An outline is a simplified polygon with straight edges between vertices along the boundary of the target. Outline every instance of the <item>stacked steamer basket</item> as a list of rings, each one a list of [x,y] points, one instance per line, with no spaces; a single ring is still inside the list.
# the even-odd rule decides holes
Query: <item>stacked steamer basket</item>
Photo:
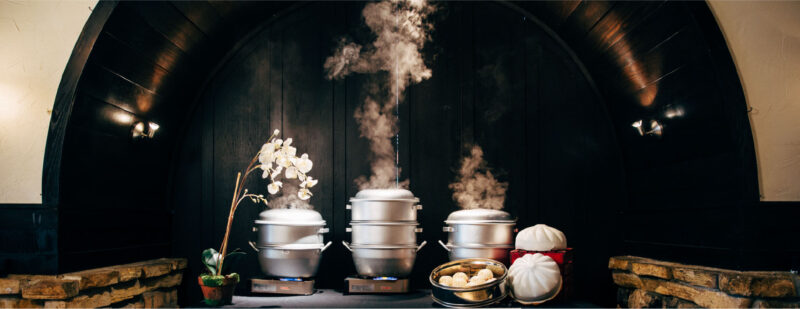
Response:
[[[406,278],[410,273],[414,264],[417,251],[425,245],[424,241],[418,246],[416,234],[423,230],[418,227],[417,212],[423,206],[416,204],[420,201],[410,191],[402,189],[366,189],[357,193],[355,197],[350,199],[350,204],[346,208],[351,210],[351,227],[347,228],[347,232],[351,232],[351,243],[342,242],[352,253],[355,266],[358,275],[369,278],[383,277]]]
[[[449,252],[450,260],[455,260],[471,258],[488,258],[509,265],[509,252],[514,248],[514,236],[516,220],[511,217],[509,213],[500,210],[488,209],[469,209],[452,212],[445,221],[444,231],[449,233],[447,245],[440,240],[439,243]]]
[[[275,289],[275,284],[290,284],[284,282],[295,282],[296,287],[302,287],[298,292],[288,294],[310,294],[313,290],[313,280],[307,280],[314,277],[318,269],[321,253],[332,243],[323,244],[323,233],[327,232],[326,223],[317,211],[304,209],[272,209],[261,212],[253,230],[258,234],[257,242],[250,242],[251,247],[258,252],[258,260],[262,271],[270,280],[253,279],[253,292],[259,292],[270,293],[281,292],[281,289]]]

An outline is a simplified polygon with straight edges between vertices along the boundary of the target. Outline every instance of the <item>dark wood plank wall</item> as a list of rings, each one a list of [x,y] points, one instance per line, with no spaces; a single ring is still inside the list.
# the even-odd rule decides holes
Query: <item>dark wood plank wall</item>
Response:
[[[454,207],[446,187],[468,142],[483,145],[487,158],[511,184],[507,209],[520,218],[520,227],[542,222],[562,228],[578,251],[586,297],[602,301],[612,295],[602,289],[590,289],[597,282],[610,282],[603,268],[607,255],[632,254],[734,268],[799,268],[800,246],[788,240],[800,230],[791,221],[800,211],[797,203],[758,203],[753,144],[742,89],[725,42],[706,4],[698,2],[520,2],[495,4],[445,2],[437,16],[433,42],[424,50],[435,77],[410,89],[400,110],[401,164],[425,207],[419,218],[430,246],[421,251],[413,277],[421,277],[447,255],[432,243],[443,238],[442,221]],[[331,52],[337,37],[344,34],[363,42],[371,38],[359,16],[362,3],[200,2],[121,3],[95,36],[82,37],[61,83],[48,141],[43,188],[44,210],[20,204],[1,208],[5,219],[26,223],[30,214],[57,217],[31,229],[3,228],[3,234],[36,236],[40,258],[19,259],[27,253],[3,249],[4,271],[48,264],[41,272],[67,271],[172,254],[189,258],[193,277],[201,269],[196,257],[203,248],[219,246],[235,173],[275,127],[295,138],[301,150],[311,153],[319,182],[313,202],[332,228],[329,239],[350,239],[344,229],[350,217],[342,207],[356,191],[351,179],[370,171],[364,155],[368,145],[361,137],[351,115],[364,98],[363,86],[371,77],[356,75],[342,81],[324,81],[321,63]],[[337,243],[324,254],[322,286],[337,286],[344,275],[354,272],[349,253]],[[257,207],[242,207],[237,217],[233,245],[244,248]],[[154,140],[136,143],[129,138],[132,121],[152,121],[162,125]],[[655,118],[664,124],[663,139],[640,137],[631,126],[632,121]],[[684,107],[684,117],[664,119],[665,107]],[[239,271],[255,274],[258,269],[252,254]],[[48,240],[57,225],[59,255],[52,252],[57,240]],[[262,189],[265,183],[254,179],[249,187]],[[4,242],[2,248],[16,248],[15,243]]]
[[[426,287],[428,271],[447,260],[447,252],[435,243],[447,236],[440,230],[447,215],[457,209],[448,187],[470,142],[483,146],[488,162],[499,171],[502,179],[511,183],[506,209],[519,218],[520,228],[543,222],[563,229],[583,258],[578,270],[588,297],[602,298],[601,294],[614,295],[609,289],[590,289],[590,283],[608,279],[605,264],[614,244],[612,208],[619,206],[623,196],[622,169],[610,119],[584,73],[555,41],[521,15],[495,3],[470,4],[442,3],[432,42],[425,51],[434,73],[430,80],[409,88],[400,109],[400,160],[404,178],[411,178],[411,188],[424,204],[419,220],[428,246],[419,252],[413,276],[415,286]],[[283,137],[293,137],[300,152],[308,152],[316,164],[311,174],[321,181],[314,189],[312,202],[327,221],[333,246],[324,253],[318,284],[323,287],[339,287],[344,277],[354,272],[351,256],[339,243],[350,238],[344,231],[348,224],[347,199],[358,191],[352,180],[369,172],[368,143],[359,137],[358,126],[351,116],[366,98],[369,81],[386,76],[354,75],[343,81],[326,81],[322,65],[342,34],[364,43],[371,35],[360,25],[362,2],[345,5],[311,4],[269,25],[240,47],[201,95],[201,111],[196,113],[178,161],[179,173],[210,169],[214,172],[198,177],[177,175],[174,199],[176,210],[175,244],[182,244],[175,252],[191,256],[206,247],[219,247],[237,170],[243,168],[274,127],[282,130]],[[250,231],[262,205],[242,205],[234,222],[231,246],[246,249],[255,236]],[[237,270],[246,277],[261,276],[255,253],[249,255]],[[266,181],[255,178],[247,186],[255,191],[265,192]],[[200,189],[212,191],[211,196],[183,199]],[[216,233],[208,237],[204,225],[212,223]],[[192,260],[193,272],[200,272],[199,264]]]
[[[254,15],[262,13],[268,16],[288,5],[284,3],[272,3],[254,8],[229,8],[230,4],[220,4],[216,7],[207,2],[159,2],[137,3],[123,2],[116,6],[93,46],[88,60],[82,70],[65,136],[60,173],[60,193],[50,190],[45,195],[57,194],[59,224],[59,271],[67,271],[170,255],[173,210],[168,198],[171,193],[170,168],[174,165],[172,155],[176,141],[183,136],[184,125],[197,93],[191,89],[199,88],[233,45],[263,19],[253,19]],[[132,141],[131,126],[138,121],[153,122],[161,126],[152,140]],[[243,21],[236,20],[244,16],[251,16]]]

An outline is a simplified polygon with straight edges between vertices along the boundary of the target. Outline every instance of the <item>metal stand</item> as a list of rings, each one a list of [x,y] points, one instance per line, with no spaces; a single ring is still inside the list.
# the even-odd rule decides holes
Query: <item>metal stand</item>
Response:
[[[297,295],[311,295],[315,292],[314,285],[315,280],[309,279],[305,280],[301,279],[252,279],[251,288],[252,293],[274,294]]]
[[[390,277],[368,278],[354,276],[345,278],[344,295],[357,294],[386,294],[409,293],[409,279],[399,279]]]

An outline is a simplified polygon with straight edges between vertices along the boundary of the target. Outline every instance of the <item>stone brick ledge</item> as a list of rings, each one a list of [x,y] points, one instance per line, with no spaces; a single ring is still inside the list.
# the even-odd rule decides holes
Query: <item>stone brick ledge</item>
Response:
[[[177,287],[182,281],[183,270],[187,267],[187,260],[162,258],[154,260],[100,268],[52,276],[15,274],[10,275],[6,278],[0,278],[0,308],[90,308],[111,306],[144,307],[177,307]]]
[[[608,266],[612,271],[612,277],[616,285],[620,287],[618,294],[618,305],[622,307],[651,307],[655,306],[676,307],[724,307],[733,308],[756,307],[760,308],[781,307],[800,308],[800,276],[787,272],[738,271],[668,262],[632,256],[618,256],[610,258]]]

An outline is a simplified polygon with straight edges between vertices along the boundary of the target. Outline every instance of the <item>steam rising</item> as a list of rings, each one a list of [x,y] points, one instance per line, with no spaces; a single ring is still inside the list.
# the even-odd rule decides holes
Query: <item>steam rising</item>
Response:
[[[282,195],[279,197],[274,199],[269,202],[268,207],[272,209],[313,209],[314,207],[306,201],[302,200],[298,197],[298,188],[295,186],[284,186],[282,189]]]
[[[366,46],[342,39],[333,55],[327,58],[324,64],[328,79],[340,79],[352,73],[372,73],[388,72],[387,79],[373,79],[368,87],[368,94],[363,105],[355,111],[354,117],[359,124],[360,135],[368,139],[372,153],[371,168],[372,174],[369,178],[361,176],[355,180],[359,189],[408,187],[408,180],[396,183],[400,171],[396,164],[396,154],[391,140],[397,133],[397,119],[392,113],[407,86],[431,78],[432,72],[425,64],[420,50],[430,38],[428,33],[432,28],[425,18],[434,11],[434,7],[427,4],[425,0],[393,0],[367,4],[362,12],[366,24],[376,36],[375,41]],[[385,99],[380,90],[388,88],[392,99]]]
[[[470,156],[462,158],[461,167],[456,178],[456,182],[450,184],[449,187],[453,192],[453,198],[462,209],[473,209],[477,208],[492,209],[503,209],[508,183],[506,182],[499,182],[492,173],[483,157],[483,152],[480,146],[473,145],[470,152]]]

